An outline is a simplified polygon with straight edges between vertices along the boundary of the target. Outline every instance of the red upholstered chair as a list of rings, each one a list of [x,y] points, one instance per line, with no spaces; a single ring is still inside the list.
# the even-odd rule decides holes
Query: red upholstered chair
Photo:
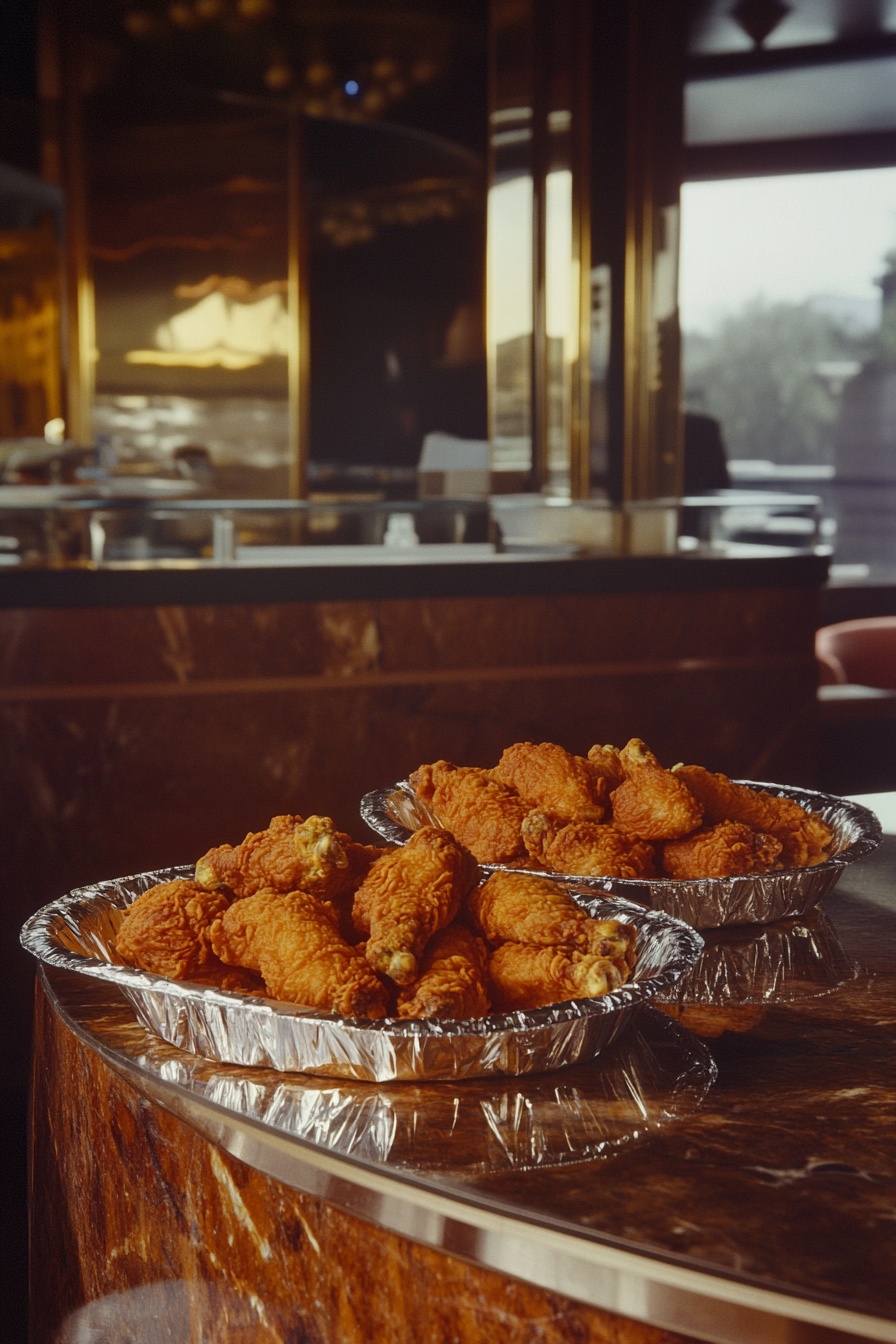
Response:
[[[823,627],[816,632],[815,649],[821,685],[847,684],[867,686],[896,691],[896,616],[883,616],[847,621]]]

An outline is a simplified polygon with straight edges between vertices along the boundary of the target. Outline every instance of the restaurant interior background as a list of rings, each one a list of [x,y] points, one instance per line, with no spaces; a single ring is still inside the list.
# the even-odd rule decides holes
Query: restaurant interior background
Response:
[[[691,513],[734,540],[832,547],[832,569],[818,621],[896,612],[896,9],[892,0],[684,0],[677,6],[685,128],[679,156],[669,142],[667,236],[653,245],[654,284],[673,296],[658,324],[652,431],[672,446],[649,464],[628,461],[614,436],[615,295],[608,294],[609,266],[578,274],[581,154],[575,101],[596,98],[591,71],[573,58],[583,5],[539,0],[384,0],[360,7],[337,0],[105,0],[45,6],[6,0],[0,59],[0,468],[4,485],[86,485],[125,480],[159,492],[151,527],[111,504],[88,537],[55,531],[47,563],[134,562],[208,554],[210,517],[162,508],[179,486],[205,501],[316,500],[300,537],[327,544],[381,539],[392,509],[382,511],[370,536],[345,504],[411,501],[446,487],[417,473],[424,441],[466,469],[463,447],[488,443],[492,493],[636,501],[692,491],[678,407],[720,422],[731,488],[768,491],[770,501]],[[27,1046],[22,1039],[7,1077],[4,1180],[10,1225],[22,1225]],[[0,564],[11,571],[48,545],[44,523],[8,511],[0,517]],[[3,1258],[7,1302],[21,1302],[25,1241],[13,1237]],[[277,513],[256,523],[265,544],[296,542]],[[27,1033],[27,1011],[14,1007],[7,1031]],[[31,973],[21,959],[10,974],[18,986]],[[676,68],[663,68],[656,85],[674,86]]]

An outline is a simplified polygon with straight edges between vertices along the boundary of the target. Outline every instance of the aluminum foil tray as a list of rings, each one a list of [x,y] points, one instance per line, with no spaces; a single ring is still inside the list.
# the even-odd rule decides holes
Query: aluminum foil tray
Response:
[[[743,780],[736,782],[792,800],[823,817],[834,833],[834,854],[817,866],[732,878],[642,880],[576,876],[520,867],[482,864],[482,869],[528,872],[553,879],[581,891],[610,893],[669,914],[699,929],[766,923],[806,913],[834,888],[845,867],[872,852],[881,843],[882,831],[878,818],[868,809],[848,799],[797,787]],[[440,824],[425,802],[417,798],[407,780],[368,794],[361,801],[361,816],[382,839],[402,845],[419,826]]]
[[[611,1044],[636,1008],[668,989],[697,962],[704,942],[691,927],[665,914],[609,897],[588,902],[596,917],[627,919],[638,928],[638,953],[630,982],[601,998],[577,1000],[534,1010],[454,1022],[431,1019],[359,1021],[255,996],[248,996],[166,979],[119,963],[114,942],[125,909],[136,897],[158,883],[192,875],[192,868],[180,867],[107,881],[78,889],[41,909],[26,922],[21,935],[22,945],[42,962],[115,983],[130,1001],[142,1025],[179,1048],[217,1061],[365,1081],[451,1079],[543,1072],[591,1059]]]

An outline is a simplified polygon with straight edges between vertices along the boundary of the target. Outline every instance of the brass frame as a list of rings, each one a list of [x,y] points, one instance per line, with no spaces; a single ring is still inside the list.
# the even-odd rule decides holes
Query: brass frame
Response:
[[[96,351],[94,291],[88,251],[82,108],[77,74],[81,65],[80,40],[73,10],[64,0],[47,0],[42,10],[38,27],[40,90],[43,117],[42,134],[43,177],[64,187],[65,207],[62,247],[62,322],[63,410],[67,437],[83,444],[92,441],[91,414],[94,394]]]
[[[310,451],[310,334],[309,245],[307,212],[303,207],[302,185],[304,180],[304,114],[294,102],[288,111],[288,164],[287,175],[288,254],[287,310],[290,318],[287,357],[288,405],[289,496],[295,499],[307,499]]]

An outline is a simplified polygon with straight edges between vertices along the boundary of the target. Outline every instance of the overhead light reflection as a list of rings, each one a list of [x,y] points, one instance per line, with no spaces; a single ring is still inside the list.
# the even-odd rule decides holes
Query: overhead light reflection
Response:
[[[270,356],[286,356],[289,342],[289,319],[282,293],[268,292],[251,302],[239,302],[225,292],[249,283],[230,276],[211,292],[205,293],[197,302],[159,326],[155,332],[156,348],[130,350],[125,356],[127,363],[165,367],[222,368],[236,370],[254,367]]]

